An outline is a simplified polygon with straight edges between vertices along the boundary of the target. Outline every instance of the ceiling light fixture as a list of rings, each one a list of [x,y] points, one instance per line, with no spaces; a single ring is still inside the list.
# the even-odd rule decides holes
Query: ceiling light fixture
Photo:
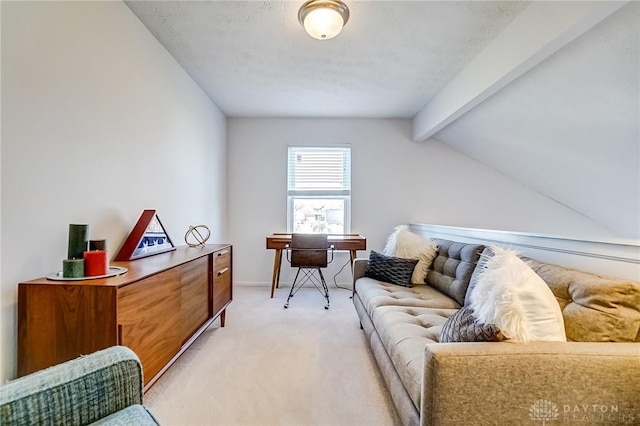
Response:
[[[303,4],[299,10],[298,15],[299,20],[309,35],[320,40],[327,40],[332,38],[339,34],[343,27],[347,22],[349,18],[349,10],[346,4],[339,0],[308,0]]]

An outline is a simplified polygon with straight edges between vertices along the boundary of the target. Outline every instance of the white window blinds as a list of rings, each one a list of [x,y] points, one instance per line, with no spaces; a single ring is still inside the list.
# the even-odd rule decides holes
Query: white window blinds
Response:
[[[333,196],[350,196],[350,178],[351,174],[350,167],[350,147],[346,146],[334,147],[299,147],[289,146],[288,151],[288,196],[312,196],[316,195]]]

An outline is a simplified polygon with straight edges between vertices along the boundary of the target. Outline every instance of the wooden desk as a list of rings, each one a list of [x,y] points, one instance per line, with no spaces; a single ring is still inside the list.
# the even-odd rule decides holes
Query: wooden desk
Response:
[[[279,279],[281,267],[282,256],[282,252],[291,241],[291,234],[283,233],[275,233],[266,237],[266,248],[275,250],[274,264],[271,289],[271,298],[274,297],[275,288],[279,287]],[[357,250],[366,250],[366,237],[358,234],[328,234],[328,244],[334,246],[335,250],[348,250],[350,253],[351,264],[357,256]]]

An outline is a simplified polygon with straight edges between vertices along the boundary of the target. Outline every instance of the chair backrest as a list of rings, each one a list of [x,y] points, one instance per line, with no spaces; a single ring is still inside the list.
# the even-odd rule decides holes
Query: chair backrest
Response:
[[[291,267],[316,268],[327,267],[328,261],[327,262],[328,239],[327,234],[309,234],[293,233],[291,243]]]

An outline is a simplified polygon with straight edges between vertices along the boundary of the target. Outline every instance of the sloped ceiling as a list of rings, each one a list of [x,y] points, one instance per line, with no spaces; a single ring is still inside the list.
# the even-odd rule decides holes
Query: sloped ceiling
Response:
[[[397,1],[347,1],[352,16],[341,34],[333,40],[320,42],[306,35],[296,18],[301,1],[133,1],[125,2],[225,114],[231,117],[389,117],[414,118],[414,134],[431,112],[428,108],[479,58],[494,46],[496,68],[500,68],[503,57],[495,42],[522,17],[535,15],[534,25],[520,27],[533,38],[563,17],[553,12],[554,4],[561,9],[612,9],[573,34],[551,51],[542,43],[540,58],[535,52],[525,71],[490,90],[427,132],[418,132],[417,141],[433,138],[451,146],[609,229],[612,236],[640,239],[640,80],[639,59],[640,21],[639,2]],[[519,51],[522,43],[510,50]]]
[[[631,2],[592,29],[578,38],[438,133],[433,138],[448,144],[610,229],[614,235],[631,238],[640,238],[640,54],[640,3]]]

